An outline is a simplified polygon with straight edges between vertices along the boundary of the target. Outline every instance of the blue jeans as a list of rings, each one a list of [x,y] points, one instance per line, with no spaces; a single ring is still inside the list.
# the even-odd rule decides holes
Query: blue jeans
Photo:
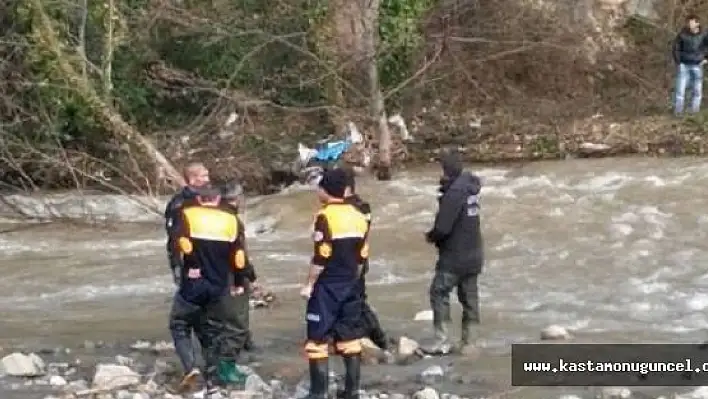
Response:
[[[686,90],[690,85],[692,98],[689,112],[695,113],[699,111],[702,99],[703,69],[702,65],[693,65],[680,63],[678,67],[675,86],[674,113],[679,114],[683,113],[684,109],[685,95]]]

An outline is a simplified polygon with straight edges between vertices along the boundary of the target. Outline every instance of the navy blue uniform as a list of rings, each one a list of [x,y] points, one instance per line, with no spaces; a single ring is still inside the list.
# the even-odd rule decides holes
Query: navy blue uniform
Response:
[[[363,330],[361,321],[363,301],[359,289],[360,274],[362,265],[368,258],[368,222],[365,216],[352,205],[344,203],[331,203],[324,206],[317,214],[313,231],[314,250],[312,264],[323,268],[315,284],[307,305],[307,340],[306,351],[310,360],[328,358],[328,342],[334,341],[337,352],[346,356],[362,352],[359,339],[363,337]]]
[[[195,331],[202,345],[206,362],[206,376],[208,385],[215,380],[216,366],[220,360],[232,358],[236,355],[228,350],[243,347],[244,333],[231,325],[227,299],[232,286],[244,286],[253,274],[243,243],[243,227],[236,214],[226,207],[201,204],[196,198],[184,201],[174,212],[171,229],[171,252],[180,258],[179,285],[170,316],[170,329],[178,355],[187,371],[194,368],[194,351],[190,332]]]

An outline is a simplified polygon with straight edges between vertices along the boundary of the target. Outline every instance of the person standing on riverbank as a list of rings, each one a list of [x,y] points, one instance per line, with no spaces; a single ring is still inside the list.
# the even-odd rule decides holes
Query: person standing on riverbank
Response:
[[[344,399],[359,398],[361,359],[362,348],[360,340],[364,335],[362,323],[362,310],[363,304],[359,289],[362,264],[368,257],[368,222],[364,215],[353,206],[344,202],[348,180],[346,173],[341,169],[325,171],[319,183],[318,197],[323,206],[316,215],[313,232],[314,249],[307,283],[301,292],[302,296],[308,298],[306,315],[307,327],[307,339],[305,351],[309,360],[310,388],[308,399],[326,399],[329,383],[329,344],[333,341],[337,353],[343,357],[345,368]]]
[[[190,162],[183,169],[183,175],[186,185],[171,198],[167,205],[164,213],[165,223],[165,227],[167,234],[167,243],[166,247],[167,251],[169,265],[174,282],[178,285],[179,271],[181,268],[181,256],[174,252],[175,244],[171,242],[172,236],[171,232],[174,221],[184,201],[194,198],[198,189],[210,183],[209,171],[202,162]]]
[[[232,210],[239,220],[239,227],[240,239],[246,255],[246,261],[250,273],[248,276],[248,284],[245,288],[245,292],[234,295],[229,299],[229,307],[232,313],[232,319],[236,329],[242,331],[243,335],[243,347],[237,350],[257,351],[257,347],[253,341],[250,329],[250,304],[249,302],[250,294],[253,290],[258,289],[257,277],[253,266],[248,255],[245,233],[245,226],[239,215],[243,196],[243,189],[241,185],[237,183],[233,183],[222,186],[221,191],[222,200],[225,202],[227,207]]]
[[[482,184],[478,177],[463,170],[459,155],[455,152],[446,152],[441,158],[443,173],[440,183],[439,207],[433,228],[426,233],[426,240],[435,245],[438,251],[438,257],[434,277],[430,287],[430,301],[433,312],[433,323],[436,341],[432,347],[426,350],[431,353],[440,354],[450,353],[452,347],[448,335],[448,328],[451,321],[449,297],[453,289],[457,288],[457,296],[462,308],[462,323],[460,348],[470,344],[472,325],[480,323],[478,289],[478,275],[482,272],[483,260],[483,246],[479,210],[479,196]]]
[[[366,289],[366,276],[369,270],[369,264],[370,260],[366,258],[363,263],[359,289],[363,304],[363,318],[367,333],[366,336],[376,345],[385,351],[388,357],[389,343],[388,338],[382,327],[376,314],[369,304]],[[345,199],[346,203],[351,204],[365,216],[368,222],[368,229],[370,232],[372,218],[370,204],[361,198],[356,192],[356,178],[353,170],[347,170],[348,182],[348,193]]]
[[[200,373],[196,367],[192,337],[192,331],[196,332],[201,344],[205,363],[205,380],[207,387],[207,399],[215,399],[220,397],[217,385],[219,364],[223,362],[233,362],[243,344],[244,333],[236,329],[230,319],[232,313],[228,307],[230,295],[243,295],[249,279],[253,272],[248,262],[242,241],[242,226],[231,209],[224,207],[218,190],[206,186],[195,190],[195,197],[184,201],[175,213],[171,230],[173,247],[172,251],[180,256],[179,284],[170,314],[170,329],[176,350],[186,373],[181,385],[181,390],[191,387]]]
[[[706,62],[706,32],[701,30],[699,18],[695,15],[691,15],[686,18],[686,23],[684,27],[677,35],[673,43],[672,49],[673,59],[677,66],[675,85],[674,112],[677,116],[684,112],[685,94],[686,90],[690,87],[692,98],[689,110],[692,113],[697,113],[700,109],[702,98],[703,76],[703,67]]]

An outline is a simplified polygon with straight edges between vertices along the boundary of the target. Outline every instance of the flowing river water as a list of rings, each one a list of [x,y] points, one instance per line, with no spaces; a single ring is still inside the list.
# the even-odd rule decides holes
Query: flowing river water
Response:
[[[550,324],[564,325],[582,342],[697,342],[706,339],[708,296],[708,203],[703,195],[708,191],[708,163],[694,159],[608,159],[604,160],[537,163],[510,169],[487,167],[475,170],[485,181],[481,199],[487,261],[480,282],[483,324],[479,327],[479,344],[488,359],[473,366],[508,379],[510,343],[536,341],[540,329]],[[89,213],[119,221],[92,228],[68,224],[27,224],[7,221],[0,236],[0,345],[71,345],[87,339],[116,340],[166,336],[167,302],[173,290],[165,261],[164,236],[159,215],[147,211],[128,198],[117,196],[83,197],[67,194],[49,199],[40,197],[12,198],[15,204],[32,212]],[[429,322],[413,322],[415,312],[429,308],[427,291],[435,258],[434,250],[422,238],[435,213],[438,168],[402,171],[393,182],[360,179],[358,191],[371,202],[374,211],[370,299],[386,328],[421,339],[431,332]],[[303,337],[303,303],[298,297],[298,284],[304,280],[311,248],[309,228],[317,205],[313,193],[304,188],[291,188],[280,194],[251,200],[246,210],[252,256],[263,284],[277,292],[280,302],[274,309],[254,312],[252,323],[260,338],[297,344]]]

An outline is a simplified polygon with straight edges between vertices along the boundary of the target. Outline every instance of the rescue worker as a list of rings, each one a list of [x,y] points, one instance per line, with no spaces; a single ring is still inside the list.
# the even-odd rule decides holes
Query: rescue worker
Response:
[[[359,397],[361,358],[361,339],[364,335],[361,323],[363,302],[359,290],[360,277],[363,263],[368,257],[368,223],[364,215],[344,200],[348,181],[346,173],[341,169],[334,169],[324,173],[319,185],[318,197],[324,207],[316,214],[313,231],[314,251],[307,283],[300,292],[302,296],[308,298],[306,315],[307,325],[307,342],[305,348],[309,361],[310,383],[309,399],[323,399],[327,397],[329,381],[328,368],[329,344],[333,342],[336,353],[343,357],[345,368],[344,399],[354,399]]]
[[[182,267],[182,257],[175,245],[173,228],[175,219],[179,218],[180,211],[185,201],[193,200],[196,196],[197,190],[209,184],[209,171],[201,162],[190,162],[184,166],[182,173],[186,185],[171,198],[166,207],[164,214],[167,237],[166,247],[169,267],[175,285],[179,287]],[[188,385],[193,383],[200,373],[196,366],[197,362],[196,352],[191,341],[187,346],[185,340],[175,341],[176,351],[187,373],[182,383]],[[189,324],[198,327],[204,323],[194,320]],[[196,330],[197,339],[201,342],[203,338],[199,336],[201,331]]]
[[[242,332],[244,341],[242,349],[248,351],[256,351],[257,348],[253,342],[250,330],[250,295],[252,291],[258,289],[257,278],[255,273],[255,269],[250,262],[246,248],[245,227],[239,215],[240,208],[243,197],[243,189],[241,185],[236,183],[222,185],[221,192],[222,199],[225,203],[237,216],[239,220],[240,226],[239,230],[242,234],[241,241],[247,256],[250,267],[248,268],[252,273],[248,277],[248,285],[243,295],[238,295],[231,297],[229,306],[236,328]]]
[[[190,162],[183,169],[183,175],[186,185],[171,198],[167,205],[164,213],[165,223],[168,238],[166,247],[167,247],[168,260],[172,276],[175,284],[179,284],[178,280],[181,267],[181,259],[179,254],[173,252],[174,245],[171,241],[171,230],[175,216],[184,201],[195,197],[197,189],[210,183],[209,171],[201,162]]]
[[[172,252],[180,256],[179,285],[173,301],[169,326],[176,350],[186,373],[180,385],[181,390],[190,388],[200,373],[196,368],[193,356],[194,351],[191,333],[195,331],[200,341],[205,362],[204,373],[208,399],[220,398],[217,384],[217,368],[220,361],[231,362],[239,354],[234,352],[234,348],[241,348],[243,341],[242,335],[229,322],[228,296],[243,294],[252,272],[242,241],[243,231],[238,219],[232,211],[222,205],[219,191],[209,187],[203,187],[196,190],[194,199],[185,200],[175,214],[171,231],[173,247]]]
[[[366,336],[375,344],[386,352],[387,357],[391,355],[388,353],[389,345],[389,341],[386,334],[383,330],[376,314],[368,303],[366,289],[366,275],[369,270],[369,259],[364,259],[360,281],[360,293],[363,303],[363,321],[366,328]],[[353,205],[358,210],[366,217],[368,224],[368,228],[370,231],[371,221],[371,208],[370,204],[362,199],[356,192],[355,175],[353,170],[347,170],[348,181],[346,203]]]
[[[449,296],[453,288],[457,288],[457,296],[462,308],[462,325],[460,341],[460,349],[470,343],[472,325],[480,323],[478,289],[478,275],[482,272],[483,262],[483,243],[480,222],[480,212],[479,196],[482,184],[478,177],[463,170],[458,153],[450,151],[444,154],[441,158],[443,173],[440,190],[439,207],[433,227],[426,235],[426,240],[438,248],[438,257],[434,277],[430,287],[430,301],[433,312],[433,323],[436,341],[429,353],[446,354],[452,349],[448,335],[448,328],[451,321]]]

